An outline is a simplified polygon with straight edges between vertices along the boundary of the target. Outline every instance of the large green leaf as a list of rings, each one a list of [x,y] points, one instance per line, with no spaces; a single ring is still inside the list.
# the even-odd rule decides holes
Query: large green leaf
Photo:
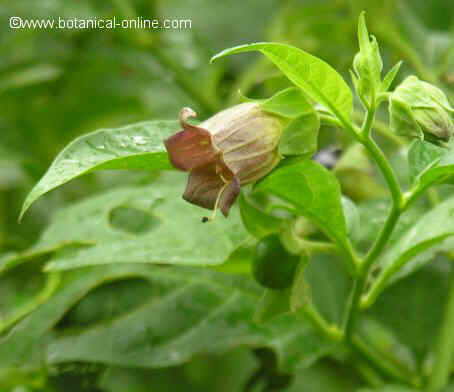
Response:
[[[38,243],[22,257],[28,258],[35,255],[54,251],[69,245],[84,245],[85,247],[61,257],[47,265],[49,269],[66,269],[98,264],[117,263],[156,263],[196,265],[213,265],[223,263],[235,249],[247,239],[247,234],[241,222],[238,209],[234,208],[228,219],[221,216],[208,223],[202,223],[201,219],[206,211],[185,201],[181,198],[187,174],[168,172],[150,185],[133,188],[121,188],[84,200],[58,212]]]
[[[440,256],[431,263],[426,265],[412,275],[398,281],[383,292],[372,307],[367,311],[368,315],[391,331],[400,345],[388,344],[387,353],[391,352],[390,347],[395,347],[400,356],[406,352],[402,348],[402,344],[409,349],[416,362],[416,369],[426,366],[427,354],[434,347],[443,318],[449,287],[449,270],[451,262],[448,258]],[[371,335],[372,341],[376,342],[385,341],[378,336]],[[382,345],[384,349],[387,345]]]
[[[233,54],[254,51],[259,51],[269,58],[293,83],[299,87],[310,97],[317,102],[323,104],[334,113],[341,116],[347,120],[351,117],[353,105],[352,102],[352,94],[350,89],[342,77],[329,65],[320,59],[298,48],[286,44],[274,43],[266,43],[264,42],[238,46],[223,51],[212,58],[212,61],[225,56]]]
[[[347,229],[341,199],[341,193],[339,184],[332,173],[316,162],[309,160],[302,160],[295,163],[285,164],[274,171],[256,186],[255,190],[268,192],[278,197],[291,204],[294,208],[296,213],[307,217],[314,221],[322,230],[340,245],[344,249],[348,249]]]
[[[454,198],[450,198],[439,204],[434,208],[426,213],[400,236],[382,257],[379,264],[379,273],[377,278],[373,282],[367,297],[366,303],[371,304],[379,294],[387,285],[412,273],[423,265],[431,260],[436,252],[445,249],[450,249],[453,243],[448,239],[454,235]]]
[[[246,348],[238,348],[224,354],[198,356],[182,366],[158,369],[142,368],[108,367],[98,380],[99,387],[104,392],[169,392],[196,392],[205,391],[228,392],[242,392],[252,374],[257,370],[258,364],[253,352]]]
[[[25,200],[21,213],[21,218],[31,204],[41,196],[51,190],[77,177],[95,170],[111,170],[116,169],[139,170],[149,170],[168,169],[172,168],[168,160],[163,140],[179,129],[176,121],[149,121],[113,129],[102,129],[78,138],[61,151],[45,174],[35,186]]]
[[[86,361],[131,367],[162,367],[182,364],[198,354],[221,353],[238,346],[266,346],[272,348],[278,355],[280,366],[287,371],[309,366],[332,348],[332,343],[325,340],[306,322],[286,315],[260,325],[253,323],[252,316],[262,291],[251,279],[235,277],[209,270],[177,267],[134,265],[129,264],[82,269],[69,273],[63,286],[50,300],[28,316],[0,340],[0,362],[4,366],[18,366],[45,361],[55,364],[70,361]],[[137,284],[138,278],[150,285],[148,291],[144,291],[139,303],[134,299],[128,307],[123,297],[121,306],[115,306],[119,299],[118,290],[112,288],[108,298],[105,293],[90,305],[98,319],[93,319],[80,309],[90,297],[90,292],[102,285],[114,281],[132,279],[130,288]],[[99,315],[107,309],[115,309],[110,318],[99,319]],[[129,295],[126,286],[120,297]]]

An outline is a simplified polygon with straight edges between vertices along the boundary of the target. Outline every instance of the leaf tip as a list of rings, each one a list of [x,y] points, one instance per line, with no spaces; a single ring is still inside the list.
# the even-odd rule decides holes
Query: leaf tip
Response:
[[[365,49],[370,43],[369,38],[369,34],[366,23],[366,13],[364,10],[360,13],[358,23],[358,38],[360,49]]]
[[[28,210],[30,206],[30,204],[26,199],[23,204],[19,215],[17,221],[19,223],[21,223],[23,218],[25,214]]]

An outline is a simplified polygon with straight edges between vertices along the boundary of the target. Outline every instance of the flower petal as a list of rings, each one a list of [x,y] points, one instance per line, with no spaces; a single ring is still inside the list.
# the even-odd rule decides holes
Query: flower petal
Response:
[[[184,171],[188,171],[206,165],[215,161],[216,157],[219,153],[212,143],[211,135],[207,130],[190,124],[186,120],[190,117],[195,117],[195,112],[188,108],[183,108],[180,113],[180,120],[183,130],[165,140],[165,145],[169,154],[169,158],[173,166]]]
[[[215,164],[210,164],[203,167],[192,170],[189,175],[188,182],[183,197],[186,201],[204,208],[213,210],[216,206],[216,202],[218,199],[218,206],[224,216],[228,216],[229,210],[236,199],[240,191],[240,184],[237,177],[231,177],[226,184],[219,172],[219,166]]]

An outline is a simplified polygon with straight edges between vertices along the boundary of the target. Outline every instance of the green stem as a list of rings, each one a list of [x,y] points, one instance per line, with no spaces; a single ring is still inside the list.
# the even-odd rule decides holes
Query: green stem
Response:
[[[390,213],[379,235],[369,251],[366,257],[360,265],[358,276],[353,288],[350,305],[347,309],[347,313],[345,321],[345,332],[347,340],[351,340],[355,323],[360,311],[361,296],[365,290],[370,270],[373,264],[384,248],[389,239],[403,209],[403,200],[401,188],[394,171],[381,150],[374,141],[371,136],[371,131],[373,126],[376,110],[376,106],[372,104],[368,111],[360,132],[355,132],[359,141],[363,144],[376,163],[386,181],[392,197],[392,205]]]
[[[450,274],[450,286],[447,304],[446,304],[443,322],[440,328],[439,334],[435,349],[433,369],[429,378],[427,390],[429,392],[438,392],[447,385],[452,366],[452,362],[454,357],[454,334],[452,333],[454,328],[454,270],[452,270]]]
[[[402,201],[402,192],[398,181],[393,169],[392,168],[381,150],[374,141],[370,138],[363,141],[363,145],[365,146],[369,153],[375,161],[388,185],[392,198],[393,202],[395,206],[400,208]]]
[[[334,325],[330,325],[311,304],[307,304],[302,310],[306,316],[318,330],[322,332],[326,336],[334,341],[341,341],[343,338],[343,334],[341,330]]]
[[[377,119],[376,118],[373,125],[373,129],[377,131],[379,134],[392,142],[398,146],[404,146],[407,144],[405,140],[401,137],[400,137],[391,131],[385,123]],[[360,113],[357,112],[353,112],[353,117],[356,121],[360,121],[362,117]]]
[[[324,253],[335,254],[339,252],[339,247],[335,244],[330,242],[320,241],[304,240],[304,246],[309,252],[314,253]]]
[[[365,291],[370,270],[373,264],[384,248],[401,214],[401,209],[393,206],[390,213],[377,239],[364,260],[360,267],[359,276],[354,286],[352,296],[349,314],[347,314],[346,329],[346,334],[347,338],[351,337],[355,323],[360,311],[361,305],[361,297],[364,292]]]

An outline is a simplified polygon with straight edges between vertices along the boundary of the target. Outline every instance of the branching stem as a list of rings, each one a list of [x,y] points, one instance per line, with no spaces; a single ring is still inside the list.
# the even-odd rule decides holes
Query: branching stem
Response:
[[[354,125],[344,120],[340,119],[343,125],[350,128],[350,133],[356,136],[356,138],[367,150],[377,165],[385,180],[391,193],[392,201],[392,206],[388,217],[380,233],[365,258],[360,262],[358,274],[354,284],[350,302],[346,312],[345,327],[345,333],[346,339],[351,341],[352,334],[357,317],[360,311],[360,307],[361,297],[366,287],[368,277],[372,266],[385,247],[401,214],[404,209],[403,197],[401,188],[393,169],[381,150],[373,139],[371,133],[374,122],[377,106],[373,103],[368,109],[364,122],[360,130],[356,129]]]

